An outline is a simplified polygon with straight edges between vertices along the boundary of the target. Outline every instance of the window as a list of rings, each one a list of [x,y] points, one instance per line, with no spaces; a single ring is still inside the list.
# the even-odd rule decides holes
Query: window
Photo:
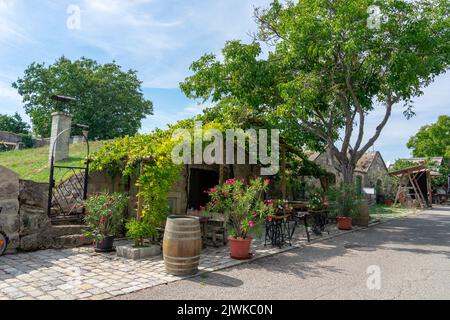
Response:
[[[362,193],[363,189],[362,180],[363,182],[362,176],[358,176],[360,175],[356,176],[356,191],[360,196]]]

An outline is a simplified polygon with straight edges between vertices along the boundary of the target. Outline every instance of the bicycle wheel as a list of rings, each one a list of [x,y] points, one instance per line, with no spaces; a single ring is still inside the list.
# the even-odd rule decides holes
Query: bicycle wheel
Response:
[[[4,233],[2,232],[0,232],[0,256],[3,255],[6,250],[8,243],[8,239]]]

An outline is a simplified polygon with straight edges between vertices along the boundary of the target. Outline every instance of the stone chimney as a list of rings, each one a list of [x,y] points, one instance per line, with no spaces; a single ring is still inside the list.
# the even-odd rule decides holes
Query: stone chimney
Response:
[[[49,161],[51,161],[52,153],[54,148],[55,142],[56,144],[54,156],[55,158],[55,162],[64,160],[69,158],[69,147],[71,131],[72,117],[71,115],[63,112],[56,112],[52,114],[52,122],[50,144],[49,157]],[[57,136],[63,132],[64,130],[65,132],[56,140]]]

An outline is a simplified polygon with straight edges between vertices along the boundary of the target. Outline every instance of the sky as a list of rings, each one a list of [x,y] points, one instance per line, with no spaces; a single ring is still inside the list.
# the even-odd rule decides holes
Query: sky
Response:
[[[253,8],[269,5],[270,0],[64,0],[0,0],[0,113],[13,114],[17,111],[29,122],[23,110],[21,99],[11,85],[23,72],[28,65],[35,61],[50,64],[63,55],[71,59],[86,57],[105,63],[115,61],[125,69],[137,69],[139,78],[143,81],[143,90],[145,97],[154,103],[154,114],[143,121],[141,132],[148,132],[157,127],[164,128],[168,124],[200,113],[203,107],[198,101],[187,99],[179,88],[179,84],[190,74],[189,67],[191,63],[206,53],[218,54],[227,40],[240,39],[245,42],[251,41],[249,34],[254,31]],[[424,95],[415,100],[416,117],[410,120],[404,119],[402,107],[397,105],[390,121],[373,149],[381,151],[387,163],[399,158],[411,156],[406,146],[408,139],[422,126],[436,121],[439,115],[450,114],[450,72],[437,78],[433,84],[424,90]],[[382,116],[382,112],[376,112],[369,117],[367,125],[367,137],[374,130]]]

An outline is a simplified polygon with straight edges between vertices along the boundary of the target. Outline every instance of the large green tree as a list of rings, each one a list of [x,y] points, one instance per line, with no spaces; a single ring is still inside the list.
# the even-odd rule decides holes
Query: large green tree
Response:
[[[12,116],[4,114],[0,114],[0,131],[4,131],[19,134],[25,134],[29,133],[30,126],[27,123],[23,121],[21,116],[17,113],[16,113]]]
[[[382,0],[301,0],[282,3],[275,1],[266,9],[256,9],[255,16],[259,29],[252,44],[244,44],[239,41],[229,41],[223,50],[223,60],[212,54],[207,54],[191,65],[194,74],[181,83],[181,87],[188,97],[210,99],[218,105],[209,112],[226,113],[239,123],[243,116],[268,126],[280,128],[291,144],[303,147],[311,136],[318,142],[328,145],[336,161],[335,166],[342,174],[346,182],[352,182],[356,163],[376,142],[391,116],[394,107],[404,106],[405,115],[409,117],[414,114],[412,99],[422,94],[422,89],[431,83],[436,76],[446,71],[449,66],[450,39],[449,20],[449,2],[445,0],[417,1]],[[366,133],[366,116],[373,111],[384,113],[374,132]],[[382,15],[379,26],[372,28],[371,6],[377,5]],[[262,54],[261,43],[270,50],[267,54]]]
[[[437,122],[433,124],[424,126],[410,139],[407,145],[409,149],[412,149],[413,155],[416,157],[436,157],[443,156],[448,159],[450,159],[450,116],[443,115],[439,117]]]
[[[31,117],[34,132],[46,138],[50,135],[51,119],[51,113],[55,111],[67,111],[73,115],[73,122],[90,126],[90,139],[107,139],[135,134],[139,130],[142,120],[153,111],[152,102],[144,98],[141,88],[141,82],[137,76],[137,72],[133,70],[123,71],[117,63],[100,64],[93,60],[84,58],[74,61],[62,57],[53,64],[48,66],[44,64],[34,63],[27,68],[23,77],[18,79],[13,85],[23,98],[26,113]],[[51,99],[55,95],[74,96],[78,101],[64,105]]]

